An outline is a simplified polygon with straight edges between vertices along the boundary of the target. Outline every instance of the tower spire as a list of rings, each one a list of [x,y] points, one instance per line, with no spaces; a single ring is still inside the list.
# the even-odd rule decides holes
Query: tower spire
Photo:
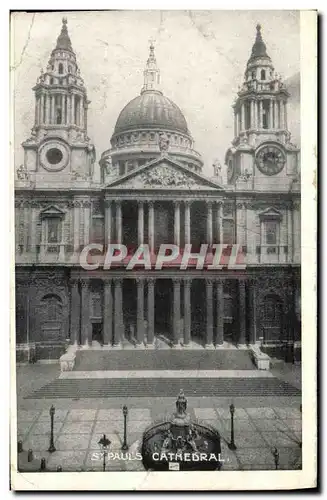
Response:
[[[63,17],[62,20],[62,25],[61,32],[57,39],[56,49],[62,49],[66,50],[73,51],[70,38],[68,33],[67,24],[67,18]]]
[[[266,46],[263,40],[261,32],[261,25],[257,23],[256,30],[256,38],[254,43],[249,61],[252,61],[253,59],[260,58],[266,58],[271,59],[268,55],[266,50]]]
[[[144,72],[144,84],[142,88],[141,93],[151,90],[155,90],[160,91],[160,71],[157,66],[157,63],[154,51],[155,47],[154,45],[155,39],[150,39],[149,55]]]

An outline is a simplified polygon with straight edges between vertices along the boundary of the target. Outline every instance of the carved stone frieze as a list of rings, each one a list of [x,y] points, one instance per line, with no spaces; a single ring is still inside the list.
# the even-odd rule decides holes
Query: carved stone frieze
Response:
[[[142,174],[142,180],[145,186],[154,187],[158,186],[161,187],[173,187],[177,186],[186,187],[193,186],[196,184],[194,179],[190,178],[189,176],[182,172],[169,167],[160,165],[153,169],[147,171]]]

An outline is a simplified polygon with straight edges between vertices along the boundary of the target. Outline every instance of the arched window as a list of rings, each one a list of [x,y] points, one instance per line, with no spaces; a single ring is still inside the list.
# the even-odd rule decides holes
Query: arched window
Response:
[[[261,70],[261,80],[265,80],[266,78],[266,74],[265,70]]]
[[[59,74],[63,74],[63,64],[61,63],[59,63],[58,70]]]

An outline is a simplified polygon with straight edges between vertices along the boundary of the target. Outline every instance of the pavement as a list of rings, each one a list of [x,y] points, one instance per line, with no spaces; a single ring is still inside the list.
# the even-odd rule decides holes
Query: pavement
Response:
[[[18,440],[22,441],[25,452],[18,455],[22,470],[39,470],[40,459],[45,457],[47,470],[56,470],[59,465],[63,471],[102,471],[102,458],[98,442],[104,433],[111,441],[110,450],[111,456],[107,458],[107,470],[143,470],[142,463],[135,458],[140,447],[143,430],[155,420],[162,419],[174,412],[176,397],[179,391],[170,397],[128,397],[124,392],[114,397],[46,398],[25,398],[48,384],[58,381],[60,374],[58,365],[42,365],[36,364],[17,367],[17,432]],[[193,418],[199,419],[212,425],[218,429],[222,438],[222,448],[223,470],[267,470],[275,468],[274,455],[274,447],[279,451],[279,469],[300,469],[302,461],[302,427],[300,407],[301,401],[300,393],[295,390],[301,388],[301,370],[300,366],[276,362],[269,374],[261,378],[261,383],[265,385],[271,381],[287,383],[295,392],[287,396],[269,394],[256,396],[252,394],[236,395],[226,392],[220,396],[205,397],[200,394],[188,396],[188,410]],[[122,454],[123,419],[122,407],[125,403],[128,407],[127,434],[129,460]],[[237,449],[233,452],[227,447],[230,440],[230,417],[229,406],[232,402],[235,406],[235,442]],[[56,409],[54,420],[54,443],[57,450],[53,453],[48,452],[50,433],[50,421],[49,410],[52,403]],[[168,384],[173,380],[189,380],[193,385],[198,385],[198,379],[167,378],[161,381]],[[228,381],[259,381],[257,377],[250,376],[250,369],[248,378],[229,378]],[[28,464],[26,450],[33,449],[34,462]],[[215,377],[216,383],[220,383],[223,378]],[[90,379],[84,378],[85,383],[89,383]],[[102,382],[111,379],[101,378]],[[207,382],[213,381],[209,376]]]

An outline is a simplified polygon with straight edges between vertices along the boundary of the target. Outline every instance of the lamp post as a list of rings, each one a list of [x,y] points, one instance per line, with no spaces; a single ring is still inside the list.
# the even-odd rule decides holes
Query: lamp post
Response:
[[[56,451],[56,449],[54,445],[54,431],[53,426],[54,428],[54,423],[55,407],[52,405],[49,412],[50,413],[51,423],[50,443],[48,450],[51,454],[52,453]]]
[[[106,456],[108,449],[109,445],[110,447],[111,441],[106,437],[105,433],[101,439],[100,439],[98,443],[103,454],[103,472],[105,472],[106,464]]]
[[[275,464],[275,468],[276,470],[278,469],[279,461],[279,454],[277,448],[274,448],[274,452],[273,452]]]
[[[127,421],[128,409],[126,405],[124,405],[122,411],[123,409],[124,423],[124,437],[122,447],[121,449],[124,451],[128,450],[127,437]]]
[[[234,441],[234,416],[235,408],[233,404],[230,405],[231,423],[231,440],[229,444],[228,445],[229,449],[234,450],[238,449],[237,448]]]

